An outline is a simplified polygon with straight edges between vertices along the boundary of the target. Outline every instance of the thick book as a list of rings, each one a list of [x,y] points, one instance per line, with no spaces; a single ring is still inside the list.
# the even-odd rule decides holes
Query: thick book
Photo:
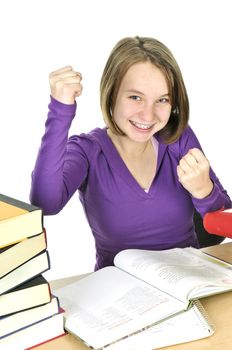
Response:
[[[80,338],[94,349],[100,349],[148,327],[151,327],[171,317],[191,308],[192,301],[207,296],[232,290],[232,265],[208,255],[197,249],[191,248],[176,249],[160,251],[135,250],[131,249],[123,251],[117,254],[114,260],[115,266],[105,267],[72,284],[56,290],[55,293],[59,298],[61,305],[66,310],[65,319],[65,329],[72,333]]]
[[[34,236],[43,231],[43,220],[42,209],[35,206],[13,198],[0,194],[0,248],[16,243],[28,237]]]
[[[0,299],[2,294],[7,292],[22,284],[35,277],[41,274],[50,269],[50,263],[49,254],[47,250],[45,250],[18,267],[9,273],[0,278]]]
[[[51,295],[50,286],[46,279],[41,275],[40,275],[22,284],[16,288],[4,294],[0,295],[0,316],[9,315],[9,314],[32,308],[40,305],[45,304],[51,301]]]
[[[30,309],[15,313],[6,316],[0,317],[0,339],[12,334],[32,325],[50,317],[58,313],[60,308],[59,305],[59,301],[57,297],[53,296],[51,302],[40,306],[34,307]]]
[[[10,272],[29,260],[43,251],[47,248],[46,234],[44,228],[44,232],[37,235],[25,239],[16,244],[10,245],[0,249],[0,284],[1,282],[1,278]]]
[[[64,310],[60,309],[58,314],[56,314],[48,318],[19,331],[4,338],[0,339],[0,349],[9,350],[21,350],[30,349],[61,336],[66,334],[64,330],[63,323],[63,314]]]

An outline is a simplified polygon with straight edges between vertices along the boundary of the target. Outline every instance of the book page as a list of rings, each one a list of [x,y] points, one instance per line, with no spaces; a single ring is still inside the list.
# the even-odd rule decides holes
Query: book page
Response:
[[[158,287],[162,290],[178,298],[184,302],[190,299],[210,294],[210,288],[218,286],[217,290],[211,291],[215,293],[220,291],[232,289],[232,267],[231,265],[209,256],[194,248],[177,248],[173,249],[160,251],[153,251],[133,249],[128,249],[117,254],[114,261],[115,265],[121,269],[141,279],[154,286]],[[203,288],[202,294],[199,290]]]
[[[106,267],[74,283],[55,290],[54,293],[59,298],[61,306],[66,310],[65,320],[65,329],[78,336],[89,345],[97,349],[122,338],[149,325],[159,321],[183,310],[185,306],[182,302],[128,274],[114,267]]]
[[[205,310],[198,300],[191,308],[184,312],[168,319],[162,322],[140,332],[113,344],[106,348],[108,350],[152,350],[181,343],[188,342],[204,338],[210,336],[214,333],[214,328],[212,324],[209,320]]]

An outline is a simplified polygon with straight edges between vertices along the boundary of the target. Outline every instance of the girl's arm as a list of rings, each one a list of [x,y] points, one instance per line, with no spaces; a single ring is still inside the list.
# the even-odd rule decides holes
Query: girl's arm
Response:
[[[88,161],[79,147],[74,147],[73,142],[68,140],[68,134],[71,123],[75,115],[76,109],[75,98],[80,95],[82,90],[80,74],[73,71],[71,67],[66,67],[50,74],[51,98],[48,116],[45,126],[45,133],[43,137],[32,176],[32,182],[30,195],[30,199],[32,203],[42,208],[45,214],[54,214],[60,211],[87,176],[88,166]]]
[[[177,169],[178,178],[183,187],[191,194],[194,206],[202,216],[207,212],[218,210],[224,208],[231,208],[231,200],[212,169],[208,160],[205,156],[201,148],[201,146],[197,138],[191,129],[192,128],[188,128],[181,142],[181,152],[182,156]]]

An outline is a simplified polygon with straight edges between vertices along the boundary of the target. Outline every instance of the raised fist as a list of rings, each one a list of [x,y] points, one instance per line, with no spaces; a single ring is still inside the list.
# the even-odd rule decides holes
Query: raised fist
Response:
[[[83,88],[81,83],[82,77],[80,73],[73,70],[72,66],[67,66],[60,69],[50,73],[49,78],[51,92],[51,96],[55,99],[65,104],[72,104],[75,102],[75,98],[81,95],[82,89]]]

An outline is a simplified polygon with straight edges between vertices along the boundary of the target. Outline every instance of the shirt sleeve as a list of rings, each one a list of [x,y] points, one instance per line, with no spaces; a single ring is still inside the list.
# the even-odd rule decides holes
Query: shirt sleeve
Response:
[[[196,209],[203,217],[205,213],[222,209],[231,208],[232,205],[231,200],[227,192],[223,187],[215,173],[210,166],[210,177],[213,183],[213,189],[211,193],[205,198],[199,199],[192,197],[193,204]],[[183,157],[187,153],[189,149],[194,148],[198,148],[203,151],[201,146],[197,138],[192,129],[189,126],[184,133],[184,135],[181,139],[180,144],[180,157]]]
[[[76,112],[76,104],[70,105],[63,104],[51,97],[48,115],[45,125],[45,133],[42,139],[32,176],[30,199],[32,203],[42,208],[45,215],[57,214],[65,205],[77,189],[84,181],[88,172],[88,161],[83,151],[76,141],[75,137],[68,138],[69,129]]]

